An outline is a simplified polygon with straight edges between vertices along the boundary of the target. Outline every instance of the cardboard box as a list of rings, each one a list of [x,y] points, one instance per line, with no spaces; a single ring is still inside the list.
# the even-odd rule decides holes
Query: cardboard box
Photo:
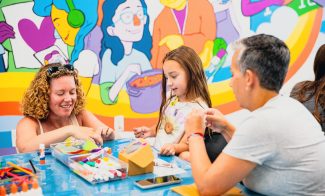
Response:
[[[127,162],[129,166],[128,167],[128,175],[130,176],[153,172],[154,164],[154,155],[151,148],[150,144],[148,143],[143,139],[139,139],[132,142],[127,146],[120,151],[118,157],[125,162]]]

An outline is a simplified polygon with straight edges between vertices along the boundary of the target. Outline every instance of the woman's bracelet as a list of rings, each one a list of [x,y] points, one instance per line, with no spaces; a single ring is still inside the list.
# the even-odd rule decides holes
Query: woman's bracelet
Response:
[[[203,133],[197,132],[193,133],[191,133],[187,138],[187,144],[189,144],[189,139],[194,136],[195,137],[199,137],[204,138],[204,137]]]

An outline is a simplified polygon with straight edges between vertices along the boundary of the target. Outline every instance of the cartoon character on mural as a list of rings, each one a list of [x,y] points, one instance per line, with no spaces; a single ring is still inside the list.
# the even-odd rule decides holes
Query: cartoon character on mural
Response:
[[[317,4],[323,7],[323,14],[321,27],[320,32],[325,33],[325,8],[324,10],[325,5],[325,1],[321,0],[314,0]]]
[[[224,69],[220,69],[227,63],[227,46],[229,45],[240,37],[248,36],[253,33],[248,29],[243,28],[244,25],[237,22],[239,17],[241,19],[240,21],[242,22],[248,19],[247,24],[250,24],[248,17],[263,11],[273,5],[281,5],[285,2],[282,0],[264,0],[258,1],[244,0],[240,1],[224,0],[209,0],[213,7],[216,16],[217,26],[217,39],[214,40],[213,45],[212,57],[209,64],[204,64],[207,78],[209,83],[214,83],[226,79],[230,77],[229,71],[227,71],[227,67]],[[241,4],[241,10],[243,14],[242,16],[238,16],[239,11],[236,15],[236,4]],[[218,72],[219,70],[224,72]]]
[[[247,0],[242,0],[241,3],[242,12],[244,16],[250,16],[250,29],[255,32],[258,32],[258,29],[261,24],[266,22],[270,22],[273,14],[278,8],[284,9],[288,8],[294,10],[298,15],[299,16],[316,9],[319,7],[316,3],[310,0],[261,0],[257,1]],[[291,12],[288,9],[286,11]],[[288,17],[285,17],[290,19],[289,15]]]
[[[312,0],[315,2],[319,5],[323,7],[325,6],[325,1],[321,0]]]
[[[212,56],[208,64],[204,64],[205,72],[207,79],[208,83],[214,83],[222,80],[227,78],[227,74],[217,74],[220,69],[225,65],[227,57],[227,49],[228,45],[236,40],[240,37],[239,31],[240,27],[237,22],[236,16],[234,16],[233,4],[231,0],[209,0],[213,7],[215,13],[217,30],[216,34],[217,38],[213,42],[211,50]]]
[[[15,38],[15,32],[13,31],[13,27],[8,24],[7,23],[3,21],[4,22],[0,22],[0,55],[0,73],[6,71],[6,67],[3,55],[5,54],[5,49],[2,45],[7,39],[11,38]]]
[[[42,39],[48,35],[38,36],[37,31],[41,32],[45,25],[51,32],[51,26],[48,26],[47,19],[43,17],[40,21],[37,17],[37,25],[40,24],[42,25],[37,28],[34,22],[35,16],[31,10],[33,2],[30,2],[30,0],[13,0],[9,1],[0,1],[0,5],[1,9],[0,14],[0,19],[2,23],[0,30],[2,38],[11,34],[15,36],[14,39],[7,39],[1,43],[5,50],[0,53],[7,52],[2,55],[7,72],[35,72],[40,65],[37,62],[33,55],[35,51],[31,42],[33,36],[36,37],[39,43],[38,46],[43,46],[47,43],[51,42],[50,38],[49,40]],[[36,32],[35,34],[29,35],[32,32]],[[24,30],[19,27],[24,27]]]
[[[212,55],[213,56],[211,60],[210,61],[209,68],[208,66],[205,70],[205,73],[208,83],[213,83],[218,81],[222,78],[216,75],[225,63],[228,55],[227,53],[227,49],[228,45],[226,41],[222,38],[216,38],[214,41]]]
[[[236,40],[240,37],[238,29],[240,28],[237,21],[236,17],[233,16],[233,13],[231,0],[210,0],[210,2],[213,6],[214,11],[216,16],[217,27],[217,34],[216,34],[218,38],[222,38],[229,44]]]
[[[67,51],[73,46],[70,63],[79,71],[79,75],[83,77],[82,80],[84,90],[87,93],[90,87],[92,77],[98,73],[99,65],[99,60],[98,56],[100,48],[101,33],[100,28],[96,26],[98,16],[97,15],[97,10],[98,2],[96,1],[80,0],[73,2],[73,0],[35,0],[33,10],[37,15],[45,17],[50,15],[56,31],[55,34],[57,39],[55,43],[63,51]],[[67,47],[66,49],[62,49],[62,47]]]
[[[100,91],[101,99],[104,104],[116,104],[118,100],[118,96],[120,92],[125,86],[126,82],[133,76],[137,74],[139,75],[147,70],[152,70],[149,60],[151,56],[150,53],[152,39],[148,28],[149,22],[149,18],[147,15],[147,7],[144,0],[116,0],[114,1],[105,1],[103,5],[103,18],[101,28],[103,33],[102,46],[100,54],[102,61],[102,70],[100,78]]]
[[[46,55],[45,55],[44,59],[44,63],[45,65],[54,63],[58,63],[63,64],[63,65],[68,63],[68,61],[64,58],[65,57],[61,55],[58,50],[54,50],[52,51]]]
[[[153,37],[153,46],[151,52],[152,56],[151,63],[154,68],[162,68],[162,59],[167,52],[176,48],[182,45],[188,46],[194,49],[199,54],[204,65],[209,62],[211,57],[210,53],[213,45],[213,41],[216,37],[216,21],[212,5],[206,0],[202,0],[198,1],[194,0],[159,0],[165,6],[154,22]]]
[[[270,14],[269,12],[270,10],[268,8],[273,5],[280,6],[287,3],[288,0],[260,0],[256,1],[248,0],[241,0],[241,2],[242,12],[244,16],[251,16],[261,12],[267,9],[265,15],[269,15]]]

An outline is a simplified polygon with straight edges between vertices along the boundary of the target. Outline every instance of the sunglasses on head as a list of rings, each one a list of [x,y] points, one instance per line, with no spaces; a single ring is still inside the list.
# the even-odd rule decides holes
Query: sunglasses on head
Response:
[[[61,70],[75,71],[74,70],[74,66],[70,64],[65,64],[67,65],[57,66],[49,67],[47,70],[47,76],[49,77],[53,74]]]

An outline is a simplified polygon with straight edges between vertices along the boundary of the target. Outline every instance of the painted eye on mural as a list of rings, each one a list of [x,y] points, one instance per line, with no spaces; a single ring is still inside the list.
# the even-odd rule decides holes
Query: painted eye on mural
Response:
[[[140,9],[135,13],[134,13],[130,11],[123,12],[120,16],[120,20],[125,24],[130,24],[133,20],[133,16],[135,15],[139,18],[137,19],[143,20],[145,15],[145,10],[142,8]]]
[[[136,14],[138,18],[142,20],[144,17],[144,13],[143,9],[139,10],[138,10]]]
[[[125,12],[121,14],[120,19],[124,24],[128,24],[132,22],[133,18],[133,13],[131,12]]]

